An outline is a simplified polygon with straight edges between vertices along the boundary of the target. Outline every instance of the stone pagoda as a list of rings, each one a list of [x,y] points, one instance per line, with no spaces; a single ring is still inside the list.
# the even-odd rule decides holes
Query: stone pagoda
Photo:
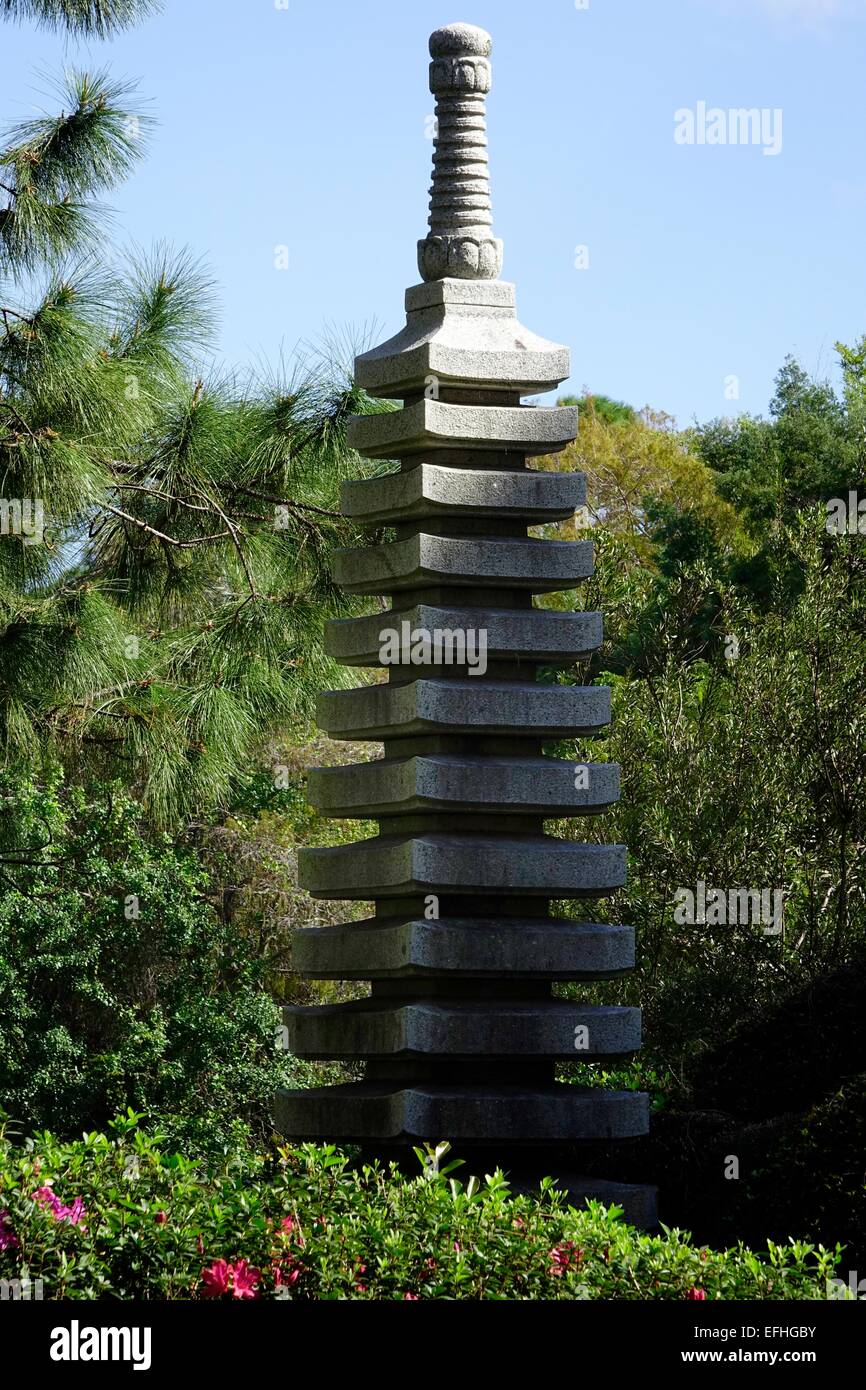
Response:
[[[294,965],[307,978],[371,981],[370,997],[337,1006],[285,1008],[290,1051],[304,1059],[366,1063],[363,1081],[279,1095],[277,1124],[290,1139],[355,1142],[367,1153],[390,1157],[448,1139],[471,1173],[505,1165],[518,1186],[551,1172],[573,1196],[619,1200],[632,1220],[653,1222],[653,1191],[576,1176],[581,1142],[642,1135],[648,1128],[648,1097],[555,1081],[559,1061],[613,1061],[640,1046],[639,1009],[579,1004],[552,996],[552,983],[612,979],[635,963],[632,928],[550,916],[550,900],[597,900],[623,886],[626,847],[545,835],[546,820],[599,815],[619,798],[619,768],[545,757],[544,746],[593,736],[610,722],[609,690],[553,682],[541,672],[569,668],[603,641],[600,614],[534,608],[533,596],[573,589],[593,573],[593,544],[528,538],[527,529],[572,518],[585,501],[584,476],[532,469],[533,458],[562,450],[576,436],[577,410],[526,406],[523,399],[551,391],[569,376],[569,352],[525,329],[516,318],[514,286],[500,280],[503,250],[492,229],[485,105],[491,82],[491,38],[480,28],[455,23],[432,34],[430,77],[438,117],[428,235],[417,246],[421,283],[406,291],[406,328],[356,361],[357,385],[401,408],[351,421],[349,441],[366,458],[399,461],[399,469],[344,486],[343,513],[390,539],[338,554],[335,577],[347,593],[386,597],[391,611],[328,625],[327,650],[345,665],[382,669],[375,682],[321,696],[318,721],[332,739],[384,744],[381,760],[312,772],[309,799],[325,816],[378,821],[378,837],[334,848],[301,852],[300,882],[316,898],[375,902],[371,919],[296,933]]]

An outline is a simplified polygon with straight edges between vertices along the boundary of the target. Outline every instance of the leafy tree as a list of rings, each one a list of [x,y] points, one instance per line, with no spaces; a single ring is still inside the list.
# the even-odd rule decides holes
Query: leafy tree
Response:
[[[347,371],[321,353],[312,368],[264,381],[239,382],[206,372],[216,319],[212,286],[192,257],[163,248],[113,257],[105,243],[106,220],[95,199],[128,174],[144,150],[149,122],[130,100],[132,88],[105,75],[72,72],[62,92],[62,112],[11,129],[0,151],[0,180],[9,204],[0,213],[0,736],[8,758],[27,769],[57,757],[86,776],[123,770],[156,820],[167,823],[224,800],[271,730],[301,725],[310,715],[315,688],[349,678],[324,658],[320,639],[325,617],[346,611],[328,576],[332,547],[353,537],[337,510],[339,483],[356,465],[344,439],[348,416],[375,407],[354,389]],[[8,7],[7,11],[107,32],[150,7],[95,3]]]
[[[632,422],[638,419],[638,412],[631,406],[624,402],[618,401],[604,395],[591,394],[587,392],[582,397],[564,396],[557,401],[557,406],[576,406],[581,411],[589,410],[604,421],[611,424]]]
[[[273,1088],[300,1080],[287,1055],[277,1050],[278,1014],[264,987],[267,959],[219,912],[207,877],[195,855],[145,831],[141,806],[119,783],[85,792],[54,777],[41,786],[4,776],[0,784],[2,819],[0,847],[0,1097],[25,1130],[48,1123],[69,1135],[105,1122],[119,1108],[154,1109],[187,1142],[221,1144],[248,1126],[265,1133]]]
[[[719,1043],[743,1020],[755,1018],[803,984],[854,960],[866,947],[866,873],[863,787],[866,783],[866,729],[862,717],[866,663],[866,566],[860,537],[827,536],[822,509],[810,509],[783,536],[805,574],[802,594],[787,611],[766,613],[729,587],[718,589],[719,629],[738,638],[730,660],[683,659],[681,622],[659,610],[658,662],[651,670],[601,676],[614,690],[613,718],[600,757],[622,765],[622,799],[604,824],[603,839],[618,839],[630,846],[630,872],[622,906],[639,930],[638,972],[625,990],[639,993],[648,1009],[648,1037],[676,1072],[706,1044]],[[765,888],[784,893],[784,936],[764,936],[759,926],[678,925],[674,919],[675,892],[700,882],[723,888]],[[695,570],[690,576],[696,596],[708,593]],[[634,605],[638,625],[643,611],[638,598]]]
[[[662,514],[653,508],[662,507],[668,517],[674,512],[693,516],[719,539],[736,540],[739,530],[736,513],[721,500],[708,466],[689,450],[686,438],[675,430],[671,417],[646,409],[640,414],[605,397],[585,397],[581,404],[578,435],[575,442],[558,455],[545,461],[545,466],[560,471],[582,471],[587,477],[587,509],[591,525],[603,525],[605,532],[626,538],[634,560],[647,563],[652,555],[653,538]]]
[[[858,423],[853,406],[863,395],[856,367],[856,350],[850,351],[846,397],[840,399],[830,383],[813,381],[794,359],[789,356],[778,373],[768,421],[747,416],[712,422],[693,431],[692,446],[715,475],[720,493],[743,517],[752,536],[764,547],[777,521],[790,522],[800,509],[833,497],[847,496],[847,490],[858,485],[862,445],[862,421]],[[839,345],[844,365],[848,350]]]

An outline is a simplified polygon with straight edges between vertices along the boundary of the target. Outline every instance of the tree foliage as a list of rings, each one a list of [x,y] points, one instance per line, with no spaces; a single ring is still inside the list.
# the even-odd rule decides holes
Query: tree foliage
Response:
[[[33,22],[42,27],[78,35],[105,38],[159,11],[162,7],[161,0],[0,0],[0,17]]]
[[[208,369],[217,319],[213,287],[193,256],[161,248],[111,253],[98,197],[127,175],[143,152],[149,122],[132,100],[132,87],[101,74],[70,73],[66,80],[61,111],[10,130],[0,156],[7,207],[0,212],[0,682],[0,740],[8,758],[27,768],[55,758],[100,776],[122,769],[157,822],[168,823],[223,802],[270,733],[308,721],[315,689],[347,677],[324,658],[320,641],[325,618],[347,610],[328,577],[332,549],[353,537],[337,510],[340,483],[356,466],[345,436],[347,417],[375,407],[353,387],[347,369],[322,349],[310,363],[266,380],[236,381]],[[100,7],[105,23],[123,7]]]

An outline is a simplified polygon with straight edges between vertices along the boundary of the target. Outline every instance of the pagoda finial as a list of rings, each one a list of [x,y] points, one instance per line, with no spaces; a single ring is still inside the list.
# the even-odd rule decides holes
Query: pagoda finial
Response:
[[[426,282],[452,277],[473,280],[497,280],[502,269],[503,243],[493,236],[486,129],[486,95],[490,91],[492,39],[485,30],[460,22],[436,30],[430,37],[430,90],[436,97],[437,130],[433,160],[434,169],[430,203],[429,234],[418,246],[419,271]]]

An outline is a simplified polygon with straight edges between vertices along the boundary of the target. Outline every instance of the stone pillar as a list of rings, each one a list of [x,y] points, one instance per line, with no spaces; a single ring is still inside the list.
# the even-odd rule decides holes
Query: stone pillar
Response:
[[[365,526],[392,529],[384,544],[339,553],[334,578],[349,593],[387,597],[391,611],[328,625],[327,650],[342,663],[381,670],[379,682],[321,696],[319,722],[331,738],[384,743],[383,760],[311,773],[310,800],[326,816],[377,820],[379,836],[342,847],[301,852],[300,882],[314,897],[375,902],[372,919],[296,933],[295,967],[309,978],[371,981],[371,995],[352,1004],[284,1010],[290,1049],[301,1058],[366,1062],[364,1081],[280,1095],[278,1126],[291,1139],[354,1142],[386,1157],[446,1138],[472,1164],[501,1163],[526,1182],[551,1171],[576,1199],[590,1195],[623,1203],[631,1220],[653,1222],[653,1191],[577,1177],[569,1170],[578,1141],[638,1136],[648,1128],[648,1097],[555,1082],[558,1060],[610,1062],[640,1047],[639,1009],[582,1005],[552,997],[552,982],[612,979],[634,966],[632,928],[549,916],[551,899],[601,899],[625,883],[626,847],[555,838],[543,831],[546,819],[597,816],[619,798],[619,768],[545,757],[545,744],[595,735],[609,723],[609,690],[541,681],[541,668],[568,668],[603,640],[600,614],[537,609],[532,596],[578,587],[593,571],[593,544],[529,539],[527,529],[569,518],[584,504],[584,476],[533,470],[532,458],[562,450],[577,433],[576,409],[524,407],[522,399],[552,390],[569,375],[569,351],[526,330],[516,319],[514,286],[499,281],[503,245],[492,235],[484,99],[490,87],[490,36],[468,25],[451,25],[431,37],[430,81],[438,112],[429,236],[418,244],[423,283],[406,291],[407,325],[396,337],[356,359],[356,381],[372,395],[402,402],[401,410],[352,420],[349,441],[365,457],[400,461],[398,470],[343,487],[343,511]]]

